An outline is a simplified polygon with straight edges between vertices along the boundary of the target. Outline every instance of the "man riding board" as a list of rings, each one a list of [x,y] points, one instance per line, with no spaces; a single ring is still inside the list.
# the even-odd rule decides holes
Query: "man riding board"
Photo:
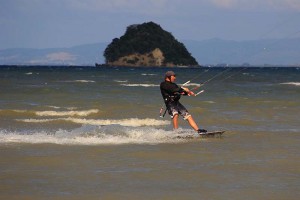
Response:
[[[174,129],[178,129],[178,118],[179,114],[185,119],[183,120],[187,120],[192,128],[200,134],[204,134],[208,131],[204,129],[199,129],[193,118],[189,113],[185,107],[179,102],[181,95],[184,95],[195,96],[194,92],[185,87],[179,87],[175,82],[176,78],[176,74],[172,71],[167,71],[165,75],[165,80],[160,84],[160,88],[162,96],[164,100],[166,107],[167,110],[172,119]]]

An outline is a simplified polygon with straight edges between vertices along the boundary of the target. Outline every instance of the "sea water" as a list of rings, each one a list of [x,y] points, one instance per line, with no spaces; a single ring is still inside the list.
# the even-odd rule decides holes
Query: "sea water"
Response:
[[[299,159],[300,147],[300,69],[284,67],[252,68],[160,68],[88,67],[21,67],[1,66],[0,74],[0,197],[5,199],[45,199],[49,198],[80,199],[251,199],[298,199],[300,186],[300,163]],[[204,92],[195,97],[191,96],[182,96],[181,101],[187,108],[199,126],[208,130],[226,130],[225,135],[221,138],[205,138],[194,140],[177,139],[176,134],[195,134],[185,120],[179,119],[180,130],[174,131],[168,114],[163,118],[159,118],[159,111],[163,104],[159,86],[167,70],[173,70],[177,75],[177,84],[183,84],[190,80],[186,87]]]

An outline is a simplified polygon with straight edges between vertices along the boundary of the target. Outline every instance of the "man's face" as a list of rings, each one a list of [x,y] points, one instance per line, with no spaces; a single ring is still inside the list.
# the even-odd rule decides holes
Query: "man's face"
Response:
[[[176,78],[176,76],[171,76],[170,79],[171,82],[175,82]]]

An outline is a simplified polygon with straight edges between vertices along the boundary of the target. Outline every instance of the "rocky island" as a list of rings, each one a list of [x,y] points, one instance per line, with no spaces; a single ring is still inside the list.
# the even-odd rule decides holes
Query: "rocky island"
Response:
[[[147,22],[147,23],[131,25],[127,27],[125,34],[119,38],[113,39],[111,43],[107,46],[104,52],[105,61],[105,65],[114,66],[198,66],[198,64],[194,57],[192,57],[185,47],[184,44],[177,41],[172,34],[164,30],[157,24],[153,22]]]

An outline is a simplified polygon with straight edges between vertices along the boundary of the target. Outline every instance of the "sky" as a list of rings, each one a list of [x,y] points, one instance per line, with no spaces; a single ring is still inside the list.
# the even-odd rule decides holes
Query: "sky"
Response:
[[[127,26],[152,21],[158,24],[165,30],[172,33],[177,40],[193,40],[200,41],[215,38],[238,41],[264,39],[289,38],[300,37],[300,0],[0,0],[0,49],[15,48],[45,48],[70,47],[78,45],[105,42],[111,42],[113,38],[118,38],[124,34]]]

